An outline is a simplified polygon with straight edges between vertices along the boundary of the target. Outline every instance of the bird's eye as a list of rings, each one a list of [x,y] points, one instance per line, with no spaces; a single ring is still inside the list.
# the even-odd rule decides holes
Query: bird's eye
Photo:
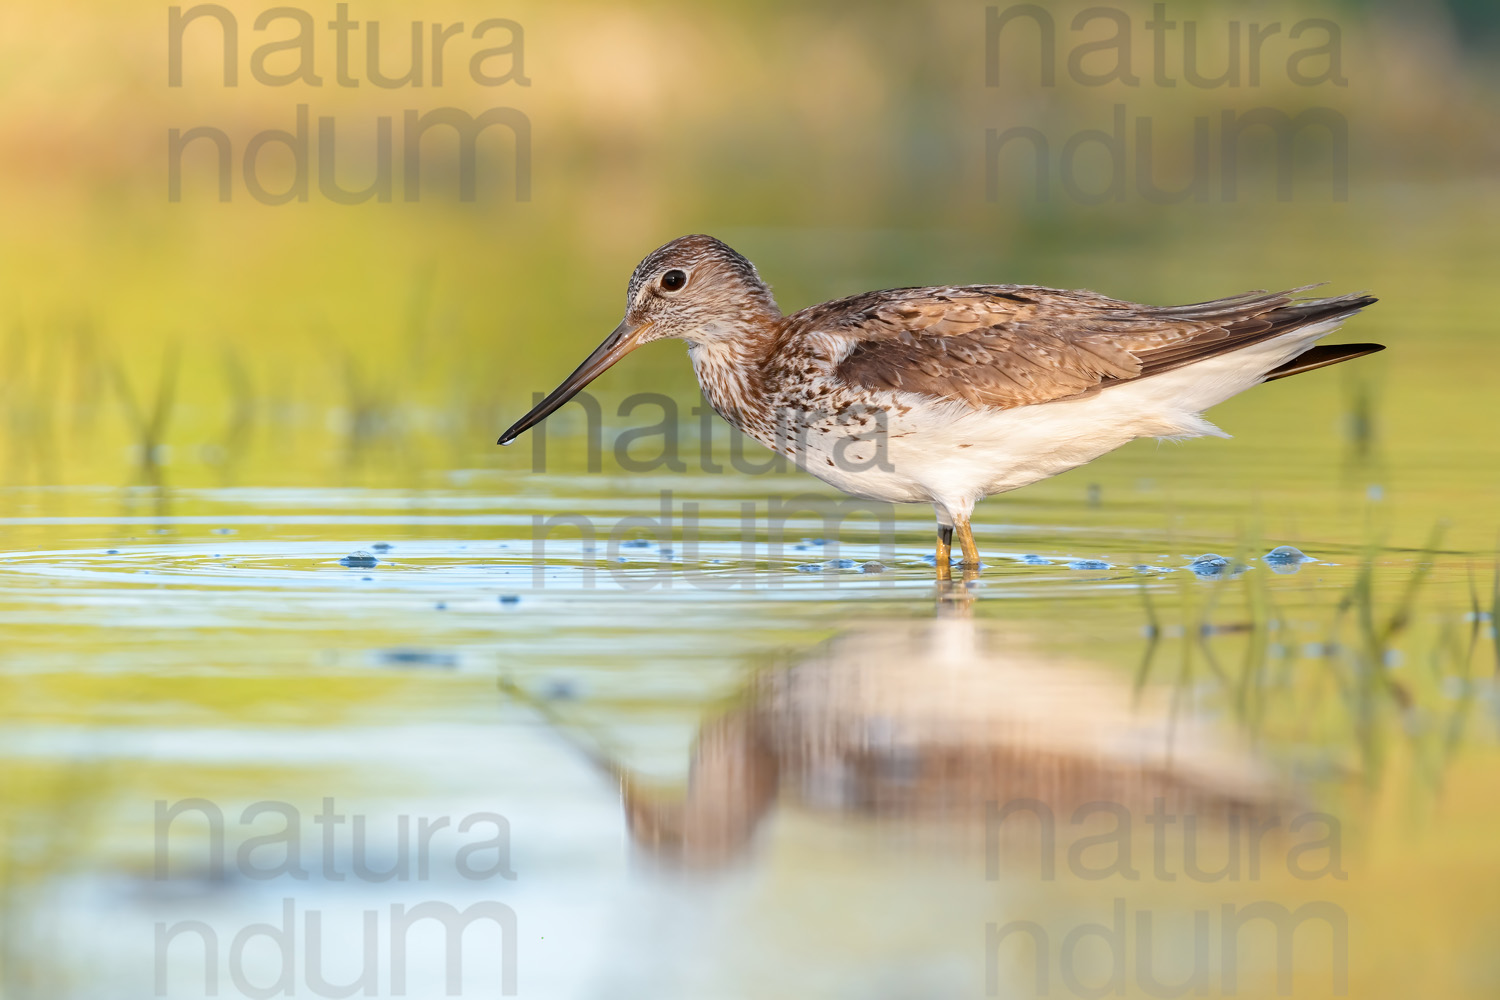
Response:
[[[677,269],[672,269],[663,274],[660,280],[660,284],[662,288],[668,291],[675,291],[680,289],[686,284],[687,276],[684,271]]]

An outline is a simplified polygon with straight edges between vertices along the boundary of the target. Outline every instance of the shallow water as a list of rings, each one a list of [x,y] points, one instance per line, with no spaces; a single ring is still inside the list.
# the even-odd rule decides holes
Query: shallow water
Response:
[[[1269,534],[1235,494],[1246,465],[1215,483],[1214,442],[1197,442],[1199,466],[1140,445],[1087,471],[981,507],[982,574],[941,594],[932,581],[928,513],[914,508],[830,525],[813,509],[773,528],[739,504],[769,504],[795,478],[452,474],[422,488],[13,488],[0,569],[0,625],[5,637],[5,974],[18,996],[203,995],[205,932],[224,994],[250,995],[283,975],[314,996],[365,971],[386,992],[403,966],[413,994],[436,994],[447,970],[438,922],[397,934],[395,906],[496,904],[464,936],[463,991],[541,996],[921,996],[1029,992],[1039,974],[1076,993],[1119,972],[1132,994],[1189,976],[1197,955],[1212,993],[1271,994],[1278,969],[1295,970],[1297,996],[1398,981],[1409,972],[1387,944],[1426,929],[1444,934],[1454,994],[1493,975],[1477,891],[1500,878],[1489,843],[1497,725],[1492,554],[1452,525],[1431,544],[1379,544],[1382,503],[1359,480],[1308,494],[1303,520],[1345,530]],[[1221,924],[1259,904],[1325,904],[1287,955],[1249,924],[1226,959]],[[1040,802],[1057,827],[1051,846],[1030,819],[997,820],[985,807]],[[537,518],[586,513],[598,536],[558,530],[537,541]],[[1039,966],[1035,945],[986,938],[1025,920],[1048,936]],[[698,510],[655,538],[663,490]],[[1116,954],[1079,928],[1117,924],[1127,939]],[[1477,898],[1456,901],[1434,887],[1460,869]],[[221,869],[200,807],[223,814]],[[1268,472],[1283,442],[1262,438],[1248,452]],[[1308,562],[1264,558],[1283,543],[1306,551]],[[203,799],[164,826],[158,808]],[[1284,486],[1320,473],[1281,469]],[[1249,822],[1272,831],[1250,848]]]

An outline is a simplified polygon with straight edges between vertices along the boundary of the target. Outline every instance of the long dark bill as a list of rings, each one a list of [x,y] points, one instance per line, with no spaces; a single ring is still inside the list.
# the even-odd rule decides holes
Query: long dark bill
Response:
[[[623,321],[588,357],[567,379],[530,411],[506,431],[498,440],[499,445],[509,445],[521,434],[549,416],[601,374],[639,345],[641,336],[650,328],[650,322],[638,328],[632,328]]]

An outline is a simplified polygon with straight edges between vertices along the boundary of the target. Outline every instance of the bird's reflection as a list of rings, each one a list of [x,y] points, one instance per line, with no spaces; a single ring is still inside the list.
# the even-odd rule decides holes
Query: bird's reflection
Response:
[[[962,585],[940,597],[934,618],[859,624],[788,663],[759,671],[733,705],[704,722],[696,735],[686,790],[660,787],[635,775],[560,720],[549,704],[526,698],[607,773],[619,779],[631,842],[651,860],[697,870],[725,866],[744,856],[773,808],[790,808],[907,831],[975,831],[1001,803],[1028,802],[1064,819],[1084,803],[1106,802],[1136,814],[1153,808],[1203,817],[1271,808],[1281,797],[1268,772],[1197,719],[1172,714],[1169,699],[1141,693],[1104,668],[1049,656],[1018,626],[976,620]]]

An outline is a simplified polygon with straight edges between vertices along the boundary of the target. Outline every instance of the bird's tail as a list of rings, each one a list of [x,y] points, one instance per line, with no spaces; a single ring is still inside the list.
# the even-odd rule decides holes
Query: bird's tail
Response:
[[[1272,370],[1266,374],[1264,381],[1270,381],[1314,370],[1331,365],[1365,356],[1385,350],[1385,345],[1367,343],[1361,344],[1320,345],[1314,347]]]

